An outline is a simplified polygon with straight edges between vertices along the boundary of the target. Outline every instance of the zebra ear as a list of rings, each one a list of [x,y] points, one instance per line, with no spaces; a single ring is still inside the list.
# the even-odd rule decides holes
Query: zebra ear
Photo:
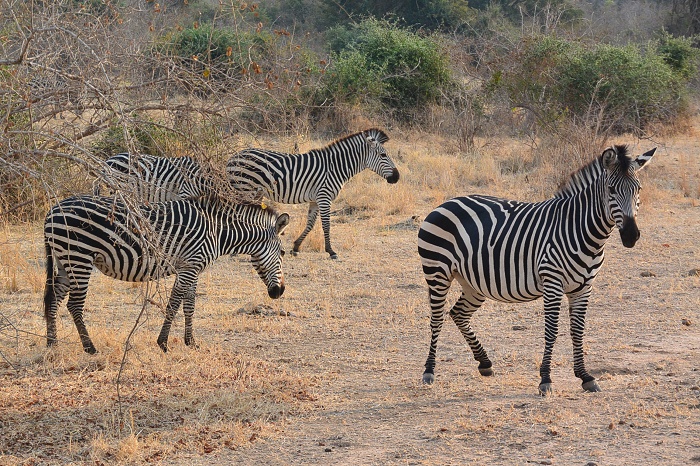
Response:
[[[644,168],[649,161],[650,161],[654,154],[657,148],[654,148],[637,157],[633,162],[635,166],[635,171]]]
[[[283,213],[278,216],[276,223],[276,226],[277,234],[280,235],[288,225],[290,220],[290,218],[288,214],[287,213]]]
[[[617,153],[613,147],[606,149],[603,153],[601,157],[602,163],[604,168],[609,170],[613,168],[617,164],[618,158]]]

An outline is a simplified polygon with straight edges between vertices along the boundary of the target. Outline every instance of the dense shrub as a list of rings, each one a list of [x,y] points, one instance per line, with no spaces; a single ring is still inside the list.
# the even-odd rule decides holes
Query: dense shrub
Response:
[[[695,51],[685,41],[666,37],[643,48],[631,45],[621,47],[604,44],[594,46],[549,36],[537,36],[526,39],[522,50],[512,56],[511,67],[494,74],[491,87],[505,86],[514,104],[531,108],[539,117],[541,122],[552,123],[566,114],[615,132],[644,130],[650,123],[673,120],[684,108],[686,83],[697,71]]]
[[[441,92],[452,80],[448,59],[435,39],[421,36],[386,21],[369,19],[350,27],[338,27],[329,31],[327,36],[332,55],[331,65],[323,84],[322,96],[338,104],[354,100],[373,101],[394,112],[399,118],[438,100]]]
[[[231,89],[232,84],[238,83],[249,73],[259,72],[261,64],[270,56],[272,37],[263,31],[244,32],[225,27],[216,27],[211,24],[196,24],[191,27],[171,31],[160,38],[155,45],[153,52],[165,66],[170,66],[179,74],[183,86],[189,89],[205,87],[209,90],[225,91]]]

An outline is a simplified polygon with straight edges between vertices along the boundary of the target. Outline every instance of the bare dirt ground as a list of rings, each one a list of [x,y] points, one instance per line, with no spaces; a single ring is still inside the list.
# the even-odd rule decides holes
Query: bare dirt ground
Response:
[[[537,395],[538,367],[544,344],[542,302],[512,305],[487,301],[472,324],[494,363],[495,377],[480,377],[468,348],[454,324],[446,322],[439,343],[435,385],[428,387],[420,384],[429,341],[427,292],[416,249],[417,222],[404,213],[379,217],[358,213],[332,217],[332,236],[340,259],[332,262],[325,253],[304,248],[298,257],[285,256],[286,294],[272,302],[240,258],[222,258],[200,280],[195,329],[201,347],[197,352],[182,348],[182,322],[179,318],[170,336],[174,350],[162,357],[154,347],[160,320],[157,311],[135,335],[139,350],[128,358],[134,393],[123,406],[134,411],[135,450],[152,451],[148,436],[161,432],[160,444],[176,443],[151,456],[133,453],[97,454],[97,424],[115,410],[113,380],[123,340],[139,310],[134,287],[98,279],[89,308],[115,307],[87,318],[96,346],[103,352],[97,370],[80,351],[78,338],[63,307],[59,359],[78,358],[73,371],[59,370],[43,348],[40,290],[2,295],[3,312],[36,330],[37,336],[2,350],[14,367],[5,366],[1,371],[0,438],[36,427],[35,436],[48,428],[82,431],[70,453],[30,438],[27,449],[0,439],[0,464],[106,463],[325,465],[483,464],[488,465],[560,464],[565,465],[700,464],[700,277],[689,272],[700,268],[700,139],[688,137],[661,147],[643,177],[644,193],[638,221],[642,236],[634,249],[624,249],[616,233],[608,244],[606,263],[595,285],[587,319],[585,345],[588,370],[598,378],[603,393],[584,393],[573,374],[568,322],[563,312],[553,362],[554,395],[544,398]],[[111,369],[110,376],[100,379],[108,399],[99,410],[86,400],[65,416],[71,422],[52,422],[37,405],[52,403],[57,417],[85,390],[95,390],[90,376]],[[187,391],[186,378],[203,397],[214,396],[214,402],[200,406],[197,393],[187,395],[201,414],[172,414],[178,386]],[[226,422],[242,424],[244,440],[224,442],[206,428]],[[30,403],[28,384],[62,392],[62,401],[49,401],[33,391],[38,403]],[[414,215],[421,219],[436,205],[432,200],[417,198]],[[148,418],[137,415],[153,390],[161,390],[160,404],[147,404]],[[157,370],[159,384],[132,375]],[[305,206],[285,208],[302,222]],[[228,389],[237,402],[220,403]],[[121,324],[112,321],[123,308],[127,314]],[[29,254],[40,256],[38,237]],[[188,443],[187,434],[207,441]],[[179,436],[167,437],[162,431],[179,431]],[[92,417],[80,414],[81,409],[95,411]],[[115,328],[115,338],[100,327]],[[185,376],[178,365],[193,371]]]

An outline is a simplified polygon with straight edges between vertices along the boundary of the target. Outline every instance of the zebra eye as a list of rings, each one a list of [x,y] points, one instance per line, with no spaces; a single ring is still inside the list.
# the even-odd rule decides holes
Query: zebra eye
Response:
[[[609,192],[611,195],[615,195],[617,192],[616,188],[612,186],[609,186]]]

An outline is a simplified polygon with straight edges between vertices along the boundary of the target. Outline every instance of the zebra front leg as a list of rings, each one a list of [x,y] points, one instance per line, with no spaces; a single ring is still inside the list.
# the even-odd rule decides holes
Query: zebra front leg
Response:
[[[493,376],[492,363],[488,357],[486,352],[478,340],[475,334],[471,328],[470,321],[475,311],[482,305],[485,300],[483,296],[472,293],[468,295],[463,291],[460,297],[450,311],[450,315],[464,337],[473,353],[474,359],[479,363],[478,370],[482,376]]]
[[[181,272],[177,277],[173,286],[169,300],[166,309],[165,319],[157,340],[157,343],[163,352],[167,352],[168,348],[167,345],[170,329],[175,316],[188,289],[190,288],[191,280],[184,277]]]
[[[97,351],[90,338],[83,320],[83,309],[87,291],[87,284],[83,285],[80,285],[70,290],[67,307],[72,317],[80,338],[84,351],[89,354],[96,354]]]
[[[569,296],[570,330],[573,346],[574,372],[576,376],[582,380],[582,388],[588,392],[600,392],[601,390],[594,377],[589,374],[585,368],[583,349],[583,338],[585,330],[585,318],[589,299],[591,292],[591,287],[588,287],[577,295]]]
[[[445,314],[444,307],[446,298],[450,285],[449,280],[446,285],[429,282],[429,298],[431,310],[431,318],[430,322],[431,332],[431,339],[428,357],[425,364],[425,370],[422,377],[423,383],[429,385],[434,383],[435,377],[434,372],[436,361],[436,352],[438,339],[444,322]]]
[[[184,340],[186,346],[191,346],[196,349],[198,348],[193,335],[193,327],[192,323],[194,310],[197,282],[195,281],[186,292],[183,301],[183,311],[185,318],[185,333]]]
[[[294,242],[293,246],[292,255],[296,256],[298,254],[301,244],[309,233],[313,228],[315,224],[318,213],[318,204],[312,200],[309,205],[309,209],[307,217],[307,224],[304,230],[298,238]]]
[[[558,323],[559,315],[563,293],[561,284],[557,281],[551,280],[544,281],[544,291],[543,295],[544,303],[545,325],[545,347],[542,362],[540,368],[541,381],[539,385],[539,391],[540,395],[545,396],[552,393],[551,366],[551,362],[553,349],[558,333]]]
[[[325,251],[329,254],[331,259],[337,259],[338,257],[337,253],[332,249],[330,241],[330,202],[324,202],[319,202],[319,208],[320,212],[325,245]]]

